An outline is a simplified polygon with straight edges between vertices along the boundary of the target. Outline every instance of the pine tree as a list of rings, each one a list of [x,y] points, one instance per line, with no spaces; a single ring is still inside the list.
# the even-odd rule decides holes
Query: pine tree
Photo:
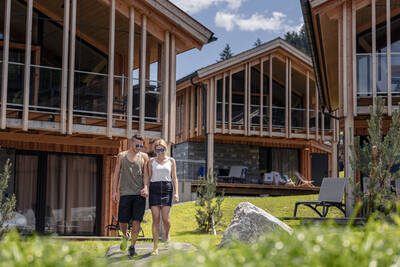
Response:
[[[11,198],[7,198],[3,197],[6,189],[7,189],[8,185],[8,181],[10,177],[11,171],[11,164],[10,160],[7,160],[6,164],[5,164],[3,173],[0,174],[0,233],[6,229],[3,228],[4,222],[11,219],[14,215],[16,200],[15,195],[11,195],[13,196]]]
[[[357,182],[353,177],[352,182],[356,199],[362,204],[362,210],[365,217],[371,216],[375,211],[387,215],[395,208],[395,195],[392,191],[391,182],[400,178],[400,170],[393,172],[392,166],[400,164],[400,112],[394,111],[392,115],[392,122],[385,137],[382,132],[382,124],[384,100],[377,97],[376,106],[376,113],[370,107],[370,120],[368,120],[368,129],[369,135],[361,146],[359,137],[354,138],[354,146],[351,147],[352,152],[351,163],[353,169],[359,172],[361,177],[368,176],[368,181],[366,181],[367,192],[362,192],[361,181]]]
[[[229,44],[226,44],[225,48],[222,50],[220,54],[219,53],[220,58],[217,62],[223,61],[232,57],[233,55],[233,53]]]
[[[217,185],[216,183],[216,179],[210,176],[207,180],[202,180],[197,190],[198,197],[196,202],[196,206],[200,207],[196,211],[196,220],[198,224],[198,229],[202,232],[209,233],[212,229],[215,235],[215,228],[222,223],[222,219],[223,215],[221,208],[221,206],[224,200],[224,191],[220,196],[216,197],[216,189]]]
[[[258,46],[262,45],[262,42],[260,38],[257,38],[257,39],[253,44],[254,47],[258,47]]]
[[[294,31],[288,32],[284,35],[284,40],[294,46],[301,51],[310,56],[311,56],[310,46],[308,41],[307,34],[305,29],[305,25],[303,24],[299,32]]]

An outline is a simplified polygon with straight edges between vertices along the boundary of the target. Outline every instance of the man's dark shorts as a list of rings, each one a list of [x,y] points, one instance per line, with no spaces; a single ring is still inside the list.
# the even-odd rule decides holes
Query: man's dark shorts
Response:
[[[143,197],[139,195],[126,195],[120,197],[119,205],[118,218],[119,222],[122,223],[129,223],[131,220],[136,221],[142,221],[144,215],[146,203],[146,198]]]

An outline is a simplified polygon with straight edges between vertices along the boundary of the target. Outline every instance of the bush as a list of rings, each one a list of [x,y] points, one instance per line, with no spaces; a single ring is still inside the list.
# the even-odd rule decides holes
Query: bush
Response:
[[[400,218],[397,216],[395,225],[371,220],[364,228],[340,227],[329,225],[296,228],[295,233],[291,235],[285,233],[273,232],[264,236],[255,245],[248,245],[236,243],[230,249],[217,249],[213,246],[204,243],[198,251],[184,254],[178,251],[167,257],[153,260],[150,265],[155,266],[187,267],[192,266],[213,266],[217,267],[224,266],[304,266],[344,266],[348,267],[357,266],[400,266],[400,246],[398,241],[400,234]]]
[[[97,267],[106,266],[106,259],[97,255],[92,255],[83,250],[78,246],[74,246],[67,242],[46,237],[40,237],[36,236],[24,238],[22,237],[14,230],[4,235],[0,243],[0,266],[83,266],[95,266]]]
[[[8,181],[10,177],[11,169],[11,163],[9,159],[8,159],[4,167],[4,170],[2,174],[0,174],[0,235],[5,229],[3,227],[4,222],[11,219],[14,215],[16,203],[16,199],[14,194],[11,198],[7,198],[3,197],[6,189],[7,189],[8,185]]]
[[[196,202],[196,206],[200,207],[196,211],[196,220],[198,224],[198,229],[202,232],[208,233],[219,225],[220,226],[223,215],[221,208],[221,206],[224,200],[224,193],[220,196],[216,197],[216,179],[211,177],[208,178],[210,179],[201,181],[202,185],[198,186],[197,193],[198,197]]]

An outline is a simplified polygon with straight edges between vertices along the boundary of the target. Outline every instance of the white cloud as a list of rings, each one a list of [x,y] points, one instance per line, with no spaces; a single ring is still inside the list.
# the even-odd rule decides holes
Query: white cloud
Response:
[[[242,6],[242,3],[247,0],[171,0],[171,2],[186,12],[192,14],[199,12],[208,8],[212,5],[221,4],[226,4],[229,9],[234,10],[235,10]]]
[[[247,18],[241,15],[231,13],[223,12],[217,12],[215,18],[215,22],[217,26],[225,28],[228,31],[232,31],[236,27],[243,31],[254,31],[259,30],[280,32],[293,31],[299,31],[302,25],[302,23],[295,25],[291,22],[287,20],[287,16],[280,12],[273,12],[271,17],[266,17],[258,13],[256,13]]]

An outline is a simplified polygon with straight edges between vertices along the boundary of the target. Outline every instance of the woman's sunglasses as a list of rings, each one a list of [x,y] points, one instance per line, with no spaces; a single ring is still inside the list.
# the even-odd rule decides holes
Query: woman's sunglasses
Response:
[[[143,148],[144,148],[144,145],[142,145],[136,144],[136,148],[140,148],[138,147]]]
[[[159,149],[155,149],[155,151],[156,153],[165,152],[165,149],[163,148]]]

